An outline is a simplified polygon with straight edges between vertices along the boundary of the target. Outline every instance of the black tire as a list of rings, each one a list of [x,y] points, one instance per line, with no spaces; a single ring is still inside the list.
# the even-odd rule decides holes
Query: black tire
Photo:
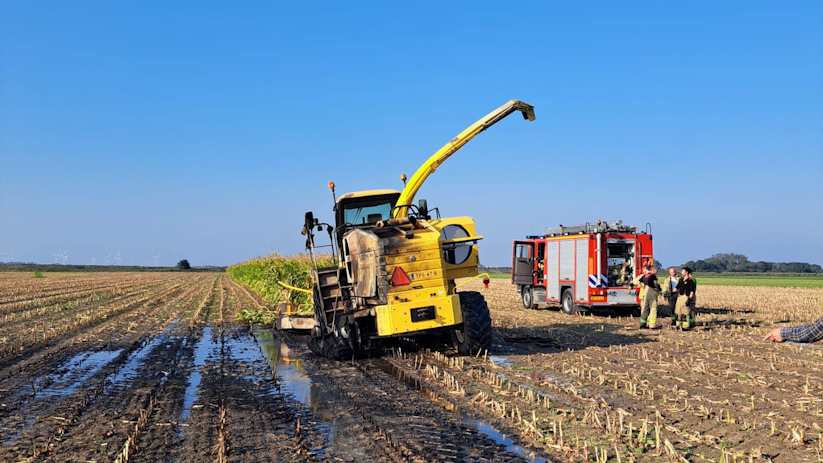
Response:
[[[315,284],[313,295],[314,302],[316,327],[312,332],[312,338],[308,341],[308,346],[312,352],[319,356],[335,360],[350,359],[360,350],[360,335],[356,322],[350,329],[350,334],[348,339],[339,335],[339,330],[332,330],[330,325],[323,310],[319,287]]]
[[[461,329],[456,330],[455,335],[458,352],[464,355],[476,355],[481,349],[487,349],[491,345],[492,335],[492,325],[488,306],[484,298],[479,292],[470,291],[458,293],[462,311],[463,321],[463,325]]]
[[[522,286],[521,297],[523,304],[524,308],[530,310],[535,309],[539,306],[534,302],[534,292],[532,286]]]
[[[578,312],[578,308],[574,301],[573,295],[571,289],[565,289],[562,295],[561,304],[561,310],[565,313],[569,315],[573,315]]]
[[[318,338],[313,338],[309,340],[308,345],[311,351],[317,355],[327,358],[337,360],[351,359],[354,355],[354,352],[345,340],[331,336],[325,336]]]

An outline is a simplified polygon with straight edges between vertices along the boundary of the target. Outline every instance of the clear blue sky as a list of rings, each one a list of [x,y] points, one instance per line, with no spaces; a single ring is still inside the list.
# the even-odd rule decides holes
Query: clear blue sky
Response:
[[[537,122],[511,117],[476,138],[432,176],[419,195],[448,215],[467,215],[476,218],[484,265],[508,265],[511,240],[552,226],[605,219],[654,226],[656,253],[665,265],[735,251],[756,260],[823,262],[823,1],[802,2],[466,2],[310,3],[298,2],[0,2],[0,250],[22,261],[53,262],[53,254],[68,250],[70,263],[86,263],[120,251],[124,263],[147,264],[156,253],[165,266],[187,257],[194,265],[230,264],[275,250],[290,253],[302,250],[301,223],[305,210],[330,220],[332,202],[326,183],[335,180],[339,193],[370,188],[401,188],[400,172],[411,174],[430,154],[478,118],[513,97],[536,105]],[[647,190],[656,202],[638,197]]]

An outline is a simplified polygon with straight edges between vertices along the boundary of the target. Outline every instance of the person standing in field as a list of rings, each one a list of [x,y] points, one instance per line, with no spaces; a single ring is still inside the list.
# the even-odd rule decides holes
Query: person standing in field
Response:
[[[690,322],[691,308],[695,299],[696,285],[692,278],[692,269],[688,267],[684,267],[681,271],[682,277],[677,286],[677,292],[678,294],[675,309],[675,313],[677,318],[675,326],[683,330],[687,330],[692,326]]]
[[[657,314],[658,306],[658,295],[661,288],[657,276],[657,268],[652,265],[647,266],[643,275],[640,280],[644,293],[641,299],[642,309],[640,320],[640,329],[646,328],[648,322],[648,328],[652,329],[656,329]]]
[[[643,307],[645,298],[645,286],[643,282],[643,278],[645,275],[645,273],[641,273],[634,277],[631,282],[631,286],[637,289],[639,298],[641,311]],[[646,327],[641,319],[641,329]]]
[[[665,279],[662,290],[663,295],[669,309],[673,326],[676,325],[676,321],[675,308],[678,295],[677,290],[677,286],[680,281],[680,277],[678,276],[673,266],[668,269],[669,276]]]
[[[794,327],[785,327],[772,329],[762,341],[780,342],[789,341],[801,343],[815,342],[823,339],[823,317],[819,317],[815,322],[805,325]]]
[[[696,326],[696,293],[697,279],[692,275],[690,278],[695,292],[693,297],[689,301],[689,327],[692,328]]]

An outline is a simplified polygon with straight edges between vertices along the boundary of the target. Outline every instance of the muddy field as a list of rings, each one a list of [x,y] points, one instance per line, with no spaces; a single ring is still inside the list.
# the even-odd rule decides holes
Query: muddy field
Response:
[[[525,311],[507,281],[494,280],[488,290],[471,281],[460,290],[478,290],[487,295],[495,327],[493,348],[470,358],[432,353],[409,346],[376,357],[334,364],[308,353],[303,336],[273,334],[270,330],[235,321],[240,310],[258,308],[264,303],[224,274],[146,273],[48,274],[43,279],[12,273],[0,275],[0,461],[241,461],[495,461],[823,461],[823,345],[765,344],[759,341],[774,324],[807,322],[823,314],[823,289],[703,287],[698,292],[699,326],[692,332],[637,330],[637,319],[604,313],[567,317],[553,307]]]

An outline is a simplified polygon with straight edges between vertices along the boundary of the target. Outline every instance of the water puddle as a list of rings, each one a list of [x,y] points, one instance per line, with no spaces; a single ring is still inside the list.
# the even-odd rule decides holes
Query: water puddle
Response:
[[[456,405],[446,400],[423,384],[417,379],[408,375],[404,370],[399,368],[384,359],[377,359],[372,361],[381,370],[404,383],[410,388],[420,392],[428,399],[447,410],[459,415],[461,411]],[[507,451],[523,458],[530,462],[541,463],[548,463],[548,459],[541,457],[516,444],[514,440],[501,433],[489,424],[471,417],[464,416],[463,421],[470,427],[489,438],[499,445],[505,446]],[[555,398],[540,393],[551,400]]]
[[[202,333],[195,346],[193,353],[193,371],[190,373],[184,395],[183,409],[180,421],[181,424],[186,424],[191,414],[191,410],[197,397],[202,377],[202,370],[208,358],[219,359],[220,346],[219,341],[213,337],[211,325],[204,326]],[[185,429],[182,426],[178,433],[182,435]]]
[[[493,351],[497,353],[512,353],[516,351],[516,349],[512,346],[504,344],[493,344],[491,347],[491,351]]]
[[[285,343],[274,338],[272,331],[258,328],[254,330],[257,343],[271,366],[275,369],[279,380],[279,391],[289,395],[307,407],[312,408],[317,404],[312,393],[312,381],[305,373],[302,361]]]
[[[421,392],[426,398],[442,407],[448,411],[459,413],[460,411],[456,405],[446,400],[438,394],[426,386],[416,378],[408,375],[406,371],[397,367],[391,363],[383,359],[376,359],[371,362],[384,372],[407,385],[411,389]]]
[[[517,444],[509,437],[495,429],[493,426],[475,419],[468,418],[464,421],[476,428],[478,432],[488,437],[498,444],[504,446],[511,453],[520,456],[529,462],[540,463],[549,463],[548,459],[541,457]]]
[[[249,351],[239,348],[237,354],[247,362],[255,362],[261,354],[275,372],[277,383],[273,391],[291,397],[312,413],[314,429],[321,433],[325,440],[323,447],[310,447],[310,451],[323,461],[328,457],[328,450],[333,449],[335,455],[354,461],[361,461],[367,457],[358,446],[357,441],[358,437],[335,425],[335,416],[322,399],[322,392],[319,387],[315,386],[305,372],[302,359],[280,339],[275,338],[272,331],[255,326],[254,335],[258,348],[256,357]]]
[[[61,398],[73,393],[89,379],[116,358],[122,351],[122,349],[110,351],[84,352],[76,355],[68,360],[55,371],[60,372],[64,372],[47,387],[37,392],[37,395],[43,397],[54,397]]]
[[[54,369],[54,374],[41,376],[32,382],[33,389],[24,391],[18,394],[19,405],[13,414],[7,418],[0,428],[0,437],[3,445],[13,444],[37,419],[43,408],[52,406],[64,398],[78,391],[82,386],[123,353],[123,349],[116,350],[87,351],[76,354]],[[138,370],[142,366],[149,354],[157,348],[164,345],[168,348],[172,347],[170,331],[178,324],[175,319],[159,334],[151,338],[144,339],[139,347],[130,353],[124,361],[117,366],[115,370],[104,378],[100,392],[104,395],[111,396],[129,387],[138,374]],[[7,438],[2,438],[6,431],[12,431]],[[168,378],[164,376],[160,384]]]
[[[167,343],[170,336],[169,332],[176,323],[172,322],[163,332],[152,338],[144,340],[141,346],[129,354],[125,362],[114,372],[107,376],[104,383],[109,385],[103,394],[112,395],[127,388],[137,376],[137,371],[143,364],[150,353],[156,348],[162,344]]]
[[[512,360],[507,357],[494,355],[490,355],[488,358],[496,365],[503,367],[511,368],[512,364]]]
[[[238,337],[226,337],[221,341],[211,327],[207,325],[194,347],[193,360],[193,370],[189,377],[184,394],[183,410],[179,424],[186,424],[191,415],[191,410],[197,400],[203,375],[203,370],[207,362],[219,362],[221,351],[245,370],[240,377],[262,385],[263,395],[271,396],[281,394],[312,411],[315,421],[312,426],[324,436],[327,445],[339,445],[340,437],[336,437],[336,432],[331,412],[320,399],[322,393],[312,385],[312,381],[305,373],[301,359],[292,352],[285,343],[274,337],[272,331],[255,327],[253,335],[242,335]],[[310,449],[321,459],[326,458],[326,447]],[[182,436],[186,429],[182,425],[179,432]]]
[[[32,381],[32,391],[21,391],[17,399],[22,399],[18,407],[4,422],[0,430],[0,436],[3,445],[11,445],[35,422],[39,413],[42,408],[56,403],[75,392],[102,369],[120,355],[123,349],[110,351],[106,350],[81,352],[68,359],[55,369],[55,375],[44,375]],[[24,393],[28,394],[26,398],[19,397]],[[7,431],[8,435],[2,437]]]

